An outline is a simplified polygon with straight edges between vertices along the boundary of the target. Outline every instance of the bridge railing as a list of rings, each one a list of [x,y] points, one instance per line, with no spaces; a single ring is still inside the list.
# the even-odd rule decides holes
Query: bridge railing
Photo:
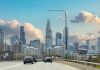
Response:
[[[96,66],[100,66],[100,63],[89,62],[85,61],[75,60],[68,60],[66,61],[73,62],[85,65],[96,67]]]

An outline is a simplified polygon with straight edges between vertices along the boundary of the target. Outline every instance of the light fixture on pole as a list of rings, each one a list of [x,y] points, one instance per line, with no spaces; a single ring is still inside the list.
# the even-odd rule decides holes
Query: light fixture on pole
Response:
[[[64,41],[66,49],[66,53],[67,53],[68,41],[68,34],[67,21],[67,15],[65,10],[47,10],[50,11],[59,11],[64,13],[65,15],[65,40]],[[67,55],[67,57],[68,57],[68,56]]]

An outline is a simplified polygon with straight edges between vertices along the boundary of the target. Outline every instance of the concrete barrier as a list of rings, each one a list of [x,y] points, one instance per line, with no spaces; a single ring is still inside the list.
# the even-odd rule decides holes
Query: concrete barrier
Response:
[[[89,62],[85,61],[73,60],[63,60],[66,61],[73,62],[85,65],[96,67],[96,66],[100,66],[100,63]]]

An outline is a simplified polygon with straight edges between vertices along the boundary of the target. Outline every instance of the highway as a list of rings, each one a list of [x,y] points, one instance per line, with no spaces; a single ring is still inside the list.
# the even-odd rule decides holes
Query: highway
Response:
[[[10,62],[0,62],[0,70],[81,70],[77,68],[72,66],[58,63],[52,62],[54,63],[49,63],[39,62],[32,64],[23,64],[23,62],[18,61],[20,62],[12,62],[8,61]]]

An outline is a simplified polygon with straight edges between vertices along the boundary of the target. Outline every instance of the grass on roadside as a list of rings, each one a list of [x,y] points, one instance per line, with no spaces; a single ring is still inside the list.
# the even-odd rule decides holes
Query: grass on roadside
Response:
[[[97,65],[96,68],[100,68],[100,65]]]

